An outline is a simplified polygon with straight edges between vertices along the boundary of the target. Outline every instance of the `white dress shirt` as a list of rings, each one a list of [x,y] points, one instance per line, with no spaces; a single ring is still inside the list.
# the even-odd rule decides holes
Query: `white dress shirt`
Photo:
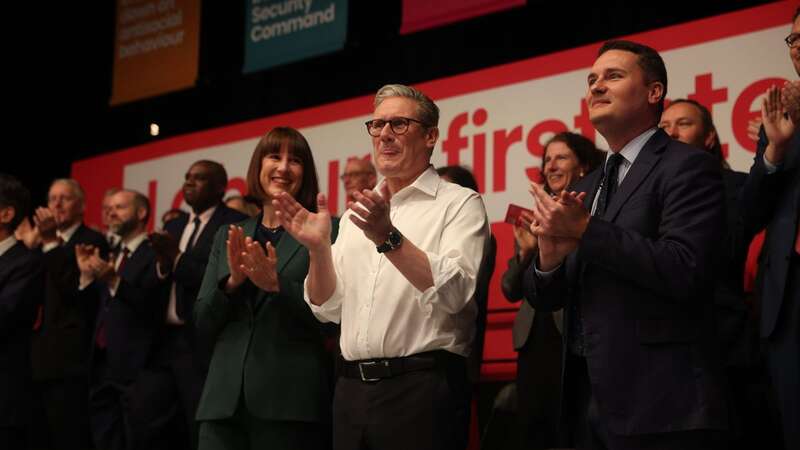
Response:
[[[0,257],[4,254],[14,246],[18,241],[13,234],[1,241],[0,242]]]
[[[337,240],[332,249],[336,283],[335,292],[322,306],[311,304],[307,290],[304,298],[320,321],[341,323],[341,350],[345,359],[351,361],[374,358],[406,356],[433,350],[445,350],[464,356],[468,355],[475,330],[477,306],[473,299],[478,271],[488,242],[489,230],[488,218],[481,197],[473,191],[441,180],[433,168],[429,167],[411,185],[394,194],[390,203],[390,219],[403,236],[406,242],[410,242],[427,254],[434,285],[423,292],[416,289],[384,255],[377,252],[375,244],[365,237],[364,233],[350,221],[351,209],[342,216]],[[380,192],[380,185],[374,189]]]
[[[200,222],[198,226],[198,231],[195,233],[193,245],[197,240],[205,228],[217,208],[217,206],[210,208],[198,215],[192,212],[181,236],[179,243],[179,253],[176,258],[172,269],[177,266],[179,260],[189,245],[189,240],[195,228],[195,218],[199,218]],[[186,322],[177,315],[176,306],[176,285],[174,280],[171,285],[168,308],[166,314],[166,323],[176,325],[182,325]],[[163,278],[160,265],[158,265],[159,276]]]
[[[618,173],[617,186],[621,184],[629,169],[633,164],[641,151],[650,138],[658,131],[658,128],[654,127],[649,129],[630,141],[618,152],[623,158],[618,167]],[[535,273],[542,281],[547,281],[560,267],[560,265],[550,271],[539,271],[537,259],[539,258],[534,258],[533,261]],[[596,194],[591,207],[591,214],[594,215],[600,195],[600,190]],[[606,156],[606,163],[613,153],[609,151]],[[604,170],[605,164],[599,170]]]
[[[62,232],[63,231],[57,230],[56,233],[57,237],[62,240],[43,244],[42,248],[42,252],[46,253],[69,241],[81,224],[79,220],[78,222],[74,224]]]

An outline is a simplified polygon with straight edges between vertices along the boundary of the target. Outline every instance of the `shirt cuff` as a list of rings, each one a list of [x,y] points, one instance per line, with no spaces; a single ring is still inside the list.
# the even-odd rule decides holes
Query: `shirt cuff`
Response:
[[[308,276],[304,281],[303,288],[304,300],[309,306],[314,315],[319,321],[324,323],[333,322],[338,324],[341,320],[341,305],[343,294],[343,290],[337,276],[337,280],[335,291],[327,301],[321,305],[317,305],[313,303],[308,295],[308,290],[307,286],[308,280]]]
[[[552,270],[548,271],[543,271],[538,268],[538,258],[534,257],[532,262],[537,278],[541,281],[546,283],[550,281],[553,277],[555,273],[561,266],[561,263]]]
[[[121,283],[121,277],[117,276],[114,282],[110,284],[109,285],[108,287],[110,295],[112,298],[116,296],[116,293],[119,287],[120,281]]]
[[[772,174],[776,172],[779,169],[780,165],[777,165],[772,163],[766,158],[766,154],[762,155],[763,160],[766,170],[767,174]]]

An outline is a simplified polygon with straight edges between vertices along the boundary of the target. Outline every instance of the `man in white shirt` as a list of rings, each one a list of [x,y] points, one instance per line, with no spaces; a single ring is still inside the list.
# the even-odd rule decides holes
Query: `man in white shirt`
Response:
[[[319,213],[311,214],[286,194],[276,201],[284,228],[309,249],[310,267],[305,287],[307,303],[320,321],[341,323],[341,348],[344,359],[334,398],[334,449],[462,449],[466,446],[469,417],[469,389],[465,363],[474,335],[477,307],[472,299],[490,230],[484,206],[478,193],[441,180],[429,161],[438,137],[438,107],[423,93],[403,85],[386,85],[377,92],[373,118],[365,124],[373,142],[373,160],[384,179],[376,189],[354,193],[354,199],[343,216],[335,245],[330,244],[330,219],[324,195],[318,197]]]
[[[538,255],[524,278],[526,298],[537,311],[564,309],[565,351],[562,409],[564,424],[577,449],[712,449],[727,425],[727,410],[717,341],[713,325],[713,292],[716,267],[725,230],[723,186],[718,161],[707,152],[674,140],[656,126],[663,110],[667,86],[666,69],[660,55],[650,47],[628,41],[610,41],[602,46],[588,76],[587,106],[592,123],[611,147],[603,169],[593,172],[576,184],[573,192],[563,192],[553,199],[537,186],[532,186],[534,222],[530,230],[539,237]]]

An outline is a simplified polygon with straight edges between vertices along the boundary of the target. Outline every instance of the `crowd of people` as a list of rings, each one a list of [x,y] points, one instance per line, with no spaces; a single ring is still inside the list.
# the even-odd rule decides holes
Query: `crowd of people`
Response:
[[[50,187],[46,206],[34,209],[27,189],[10,174],[0,178],[0,448],[87,449],[466,449],[482,350],[488,294],[497,248],[475,178],[462,167],[432,168],[431,155],[439,137],[437,104],[417,89],[393,83],[378,90],[366,129],[374,147],[370,159],[350,159],[342,176],[347,194],[347,211],[333,218],[319,186],[313,153],[304,135],[289,126],[271,129],[258,141],[246,173],[247,195],[224,200],[228,174],[219,162],[201,159],[187,169],[182,194],[191,211],[167,211],[162,231],[146,232],[151,206],[145,195],[125,188],[108,190],[103,200],[101,232],[83,224],[84,192],[75,179],[56,179]],[[800,278],[800,80],[770,88],[764,98],[760,123],[753,126],[759,146],[749,174],[729,169],[709,110],[691,99],[667,101],[667,71],[659,53],[643,44],[617,40],[604,43],[588,74],[586,100],[591,121],[610,146],[606,153],[580,134],[558,133],[545,144],[540,183],[531,183],[527,206],[514,227],[514,253],[502,275],[502,292],[510,302],[522,301],[513,326],[513,346],[519,353],[515,396],[523,448],[637,449],[790,448],[799,448]],[[755,302],[743,290],[744,263],[752,236],[766,228]],[[785,43],[800,79],[800,8]]]

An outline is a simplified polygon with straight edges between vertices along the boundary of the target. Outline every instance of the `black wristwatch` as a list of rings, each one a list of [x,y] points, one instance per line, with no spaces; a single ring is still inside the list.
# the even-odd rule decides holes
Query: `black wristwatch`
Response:
[[[399,248],[403,240],[403,236],[397,229],[393,228],[389,233],[387,239],[381,244],[376,247],[378,253],[383,253],[391,251]]]

